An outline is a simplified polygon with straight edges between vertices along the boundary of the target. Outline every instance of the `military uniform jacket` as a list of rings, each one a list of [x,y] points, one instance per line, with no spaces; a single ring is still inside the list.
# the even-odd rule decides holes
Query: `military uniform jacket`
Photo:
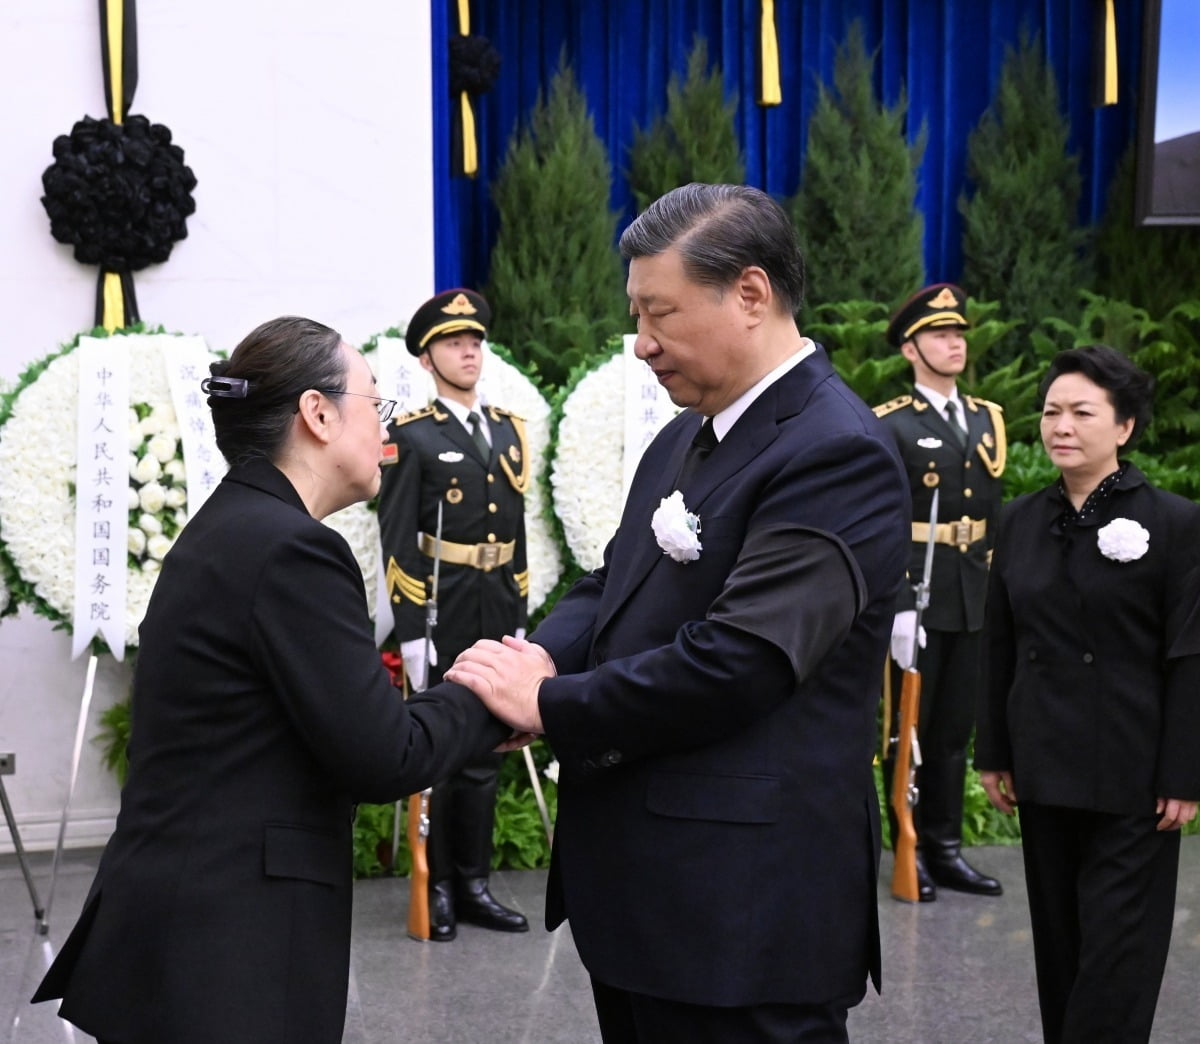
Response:
[[[346,540],[310,516],[287,477],[265,461],[232,469],[182,532],[166,559],[144,619],[134,687],[129,771],[116,827],[80,916],[34,998],[64,997],[59,1013],[98,1038],[135,1044],[335,1044],[342,1039],[349,968],[354,802],[392,800],[420,789],[494,746],[507,732],[465,688],[447,684],[405,702],[392,684],[375,647],[361,573]]]
[[[1200,799],[1200,761],[1195,752],[1200,729],[1200,505],[1151,486],[1132,464],[1095,515],[1063,530],[1058,522],[1066,502],[1056,485],[1013,500],[1003,511],[990,581],[986,635],[988,681],[977,721],[975,764],[981,770],[1012,771],[1018,800],[1125,815],[1154,815],[1156,798]],[[1098,533],[1115,519],[1133,520],[1149,533],[1146,553],[1132,561],[1115,561],[1100,551]]]
[[[964,519],[985,520],[987,528],[984,539],[966,546],[939,544],[935,548],[930,587],[930,603],[922,618],[923,626],[942,631],[975,631],[983,626],[987,586],[988,552],[992,546],[1003,493],[1002,479],[1006,442],[1001,410],[992,403],[961,395],[967,427],[966,447],[962,449],[948,422],[915,388],[912,396],[902,396],[874,409],[892,433],[904,463],[911,491],[914,521],[929,522],[934,489],[939,490],[938,523],[953,523]],[[911,542],[908,577],[897,604],[897,611],[915,608],[913,587],[923,576],[926,543]]]
[[[845,387],[820,348],[761,393],[681,489],[685,506],[700,519],[700,557],[680,562],[665,554],[651,527],[652,516],[672,490],[700,418],[689,409],[665,426],[643,455],[603,565],[574,586],[530,637],[551,653],[559,674],[540,683],[539,705],[546,734],[560,762],[559,805],[547,899],[548,927],[568,918],[580,956],[591,975],[615,987],[691,1003],[730,1006],[775,1002],[822,1003],[860,991],[878,969],[877,878],[879,811],[871,769],[880,681],[894,606],[907,555],[908,494],[892,441],[868,408]]]
[[[481,638],[498,639],[526,625],[528,581],[523,493],[530,480],[530,463],[521,420],[502,410],[485,406],[492,440],[490,459],[485,463],[466,428],[438,402],[399,419],[390,426],[390,439],[395,447],[395,463],[384,463],[379,501],[379,518],[384,561],[397,641],[403,642],[425,636],[426,600],[431,590],[434,560],[417,546],[420,532],[435,537],[441,505],[443,540],[463,545],[516,543],[511,561],[488,570],[441,561],[437,597],[437,625],[432,636],[443,671],[460,651]]]

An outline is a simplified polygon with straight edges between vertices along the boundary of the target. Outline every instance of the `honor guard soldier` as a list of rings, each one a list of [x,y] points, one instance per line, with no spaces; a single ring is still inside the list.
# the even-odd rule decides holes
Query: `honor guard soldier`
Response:
[[[914,822],[918,834],[917,867],[919,898],[923,903],[936,899],[936,886],[983,895],[1001,895],[1001,883],[970,866],[960,853],[966,757],[982,675],[982,638],[989,558],[1001,502],[1007,440],[1000,406],[959,392],[956,381],[967,363],[965,292],[954,284],[938,283],[918,291],[891,317],[886,337],[913,366],[914,390],[874,409],[893,434],[909,478],[913,515],[909,577],[914,583],[922,574],[934,490],[939,492],[929,603],[921,620],[919,668],[922,680],[918,733],[921,759]],[[897,608],[891,643],[893,691],[900,691],[900,672],[913,665],[916,621],[914,589],[906,585]],[[891,793],[893,758],[884,759],[885,792]],[[894,812],[888,803],[893,839],[897,836]]]
[[[433,377],[438,397],[426,408],[397,418],[391,425],[379,500],[379,518],[389,597],[404,665],[414,690],[437,683],[458,654],[477,640],[525,633],[528,583],[523,498],[531,475],[523,421],[507,411],[480,402],[476,392],[491,309],[483,296],[470,290],[454,289],[440,293],[417,309],[406,330],[406,348]],[[430,937],[443,942],[455,938],[457,919],[499,931],[527,932],[527,918],[495,901],[488,888],[500,754],[490,754],[433,787],[429,812]],[[436,597],[436,626],[427,634],[426,601]]]

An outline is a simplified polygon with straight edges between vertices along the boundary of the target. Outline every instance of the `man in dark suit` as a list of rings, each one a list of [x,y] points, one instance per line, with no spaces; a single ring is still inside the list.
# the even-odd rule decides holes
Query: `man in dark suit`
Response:
[[[645,451],[604,564],[565,595],[529,641],[484,642],[463,654],[446,678],[463,681],[516,729],[546,734],[560,762],[559,811],[547,901],[548,927],[567,919],[589,974],[605,1041],[846,1040],[846,1015],[879,971],[877,910],[878,808],[871,773],[874,721],[890,623],[907,553],[909,501],[894,445],[870,411],[838,378],[821,348],[800,334],[793,317],[803,294],[803,264],[788,217],[766,194],[746,186],[690,185],[674,190],[649,207],[621,237],[639,354],[683,411]]]
[[[922,576],[934,493],[938,492],[938,517],[929,602],[917,637],[914,587],[903,586],[891,635],[893,692],[900,692],[902,670],[912,665],[915,640],[919,641],[922,684],[918,732],[922,762],[917,774],[919,800],[913,814],[918,836],[917,868],[920,901],[935,901],[937,886],[975,894],[1001,895],[1002,884],[972,867],[960,854],[967,749],[974,720],[974,707],[982,681],[981,656],[989,555],[1002,498],[1006,439],[1001,407],[960,393],[956,383],[967,362],[965,291],[950,283],[936,283],[917,292],[892,316],[886,335],[913,367],[915,390],[874,409],[891,431],[907,472],[914,507],[908,576],[914,583]],[[884,781],[890,797],[894,758],[884,760]],[[888,803],[893,840],[897,835],[895,815]]]
[[[410,682],[417,691],[440,681],[446,665],[476,640],[524,631],[528,588],[523,496],[531,477],[523,421],[508,412],[480,402],[476,392],[490,310],[485,298],[471,290],[453,289],[437,295],[418,308],[406,330],[406,347],[433,377],[438,397],[429,407],[396,419],[391,425],[379,501],[379,522],[396,634]],[[527,932],[527,918],[497,902],[488,889],[500,755],[490,752],[435,786],[431,797],[429,842],[431,939],[447,942],[455,938],[457,919],[500,931]],[[432,593],[435,552],[438,556],[437,626],[426,649],[426,601]]]

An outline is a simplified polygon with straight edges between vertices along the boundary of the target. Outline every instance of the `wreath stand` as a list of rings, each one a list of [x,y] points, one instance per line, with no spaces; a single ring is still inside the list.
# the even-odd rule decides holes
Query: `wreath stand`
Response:
[[[64,847],[65,833],[76,782],[92,697],[98,660],[96,654],[92,653],[89,659],[74,744],[68,787],[61,816],[56,846],[52,863],[48,898],[38,924],[38,933],[47,934],[49,914],[53,901],[59,865]],[[34,901],[36,909],[37,903],[36,896]]]
[[[3,776],[15,773],[15,754],[11,752],[0,753],[0,799],[16,855],[31,897],[39,933],[45,935],[48,925],[45,919],[45,909],[41,903],[29,865],[12,809],[4,784]]]

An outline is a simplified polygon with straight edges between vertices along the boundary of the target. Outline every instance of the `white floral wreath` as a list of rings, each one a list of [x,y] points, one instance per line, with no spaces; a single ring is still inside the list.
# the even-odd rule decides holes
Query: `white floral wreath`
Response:
[[[17,572],[18,594],[38,612],[70,628],[74,604],[75,523],[74,484],[79,369],[76,342],[30,367],[12,393],[11,412],[0,431],[0,546]],[[186,518],[186,486],[179,444],[180,435],[171,400],[167,371],[158,347],[136,332],[122,335],[130,355],[130,518],[125,627],[126,646],[137,646],[139,629],[161,562]]]
[[[624,499],[623,484],[624,417],[619,405],[625,400],[624,358],[617,354],[601,362],[583,376],[565,396],[557,432],[556,452],[550,479],[555,511],[563,529],[565,540],[577,563],[587,572],[599,567],[603,560],[603,552],[618,527]]]

